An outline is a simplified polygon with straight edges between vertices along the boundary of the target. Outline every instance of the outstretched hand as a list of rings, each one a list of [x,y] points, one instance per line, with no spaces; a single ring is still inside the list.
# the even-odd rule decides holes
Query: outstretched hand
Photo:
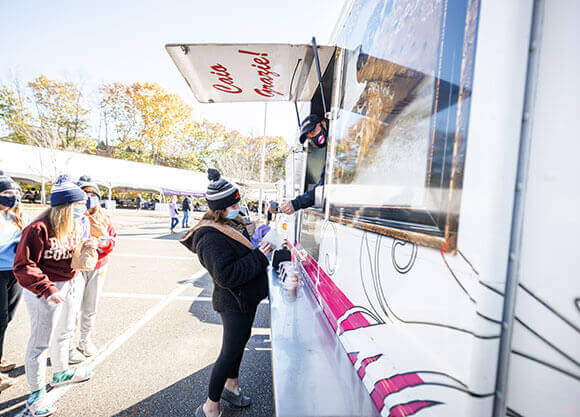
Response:
[[[281,205],[279,210],[288,215],[289,215],[293,214],[295,211],[291,201],[289,200],[285,200]]]
[[[262,242],[258,249],[267,257],[270,253],[271,253],[272,249],[271,243],[267,242]]]

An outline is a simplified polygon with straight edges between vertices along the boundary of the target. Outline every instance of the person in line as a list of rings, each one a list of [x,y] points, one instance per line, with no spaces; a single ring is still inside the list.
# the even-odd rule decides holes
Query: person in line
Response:
[[[320,149],[326,148],[328,141],[328,121],[324,118],[315,114],[310,114],[303,122],[301,126],[300,143],[303,144],[308,140],[310,146]],[[299,210],[313,206],[315,202],[315,188],[324,184],[325,169],[323,168],[319,181],[312,189],[297,197],[292,200],[285,200],[280,206],[280,211],[289,215]]]
[[[189,222],[188,224],[189,218],[189,213],[192,209],[191,200],[187,195],[183,200],[182,205],[183,216],[182,223],[182,228],[188,228],[189,226]]]
[[[3,355],[4,338],[9,323],[12,319],[22,294],[22,288],[18,283],[13,272],[13,266],[16,248],[21,236],[22,230],[29,224],[29,218],[21,211],[20,200],[22,192],[20,186],[10,177],[0,171],[0,373],[0,393],[13,385],[14,381],[5,374],[15,369],[16,363],[6,360]]]
[[[175,233],[174,227],[175,228],[179,223],[179,216],[177,206],[177,200],[176,196],[172,196],[171,201],[169,205],[169,209],[171,221],[170,230],[172,234]]]
[[[87,195],[87,210],[85,214],[90,224],[90,236],[98,240],[98,260],[94,270],[90,271],[81,271],[79,275],[81,289],[78,299],[80,306],[80,339],[76,349],[70,349],[69,364],[76,364],[82,362],[86,357],[90,357],[97,353],[97,349],[91,337],[96,318],[98,301],[104,282],[107,270],[108,257],[116,245],[116,233],[110,218],[101,207],[100,201],[101,195],[98,185],[92,182],[89,176],[82,176],[77,184]]]
[[[197,225],[182,238],[182,242],[198,255],[201,264],[207,269],[215,284],[212,297],[213,308],[220,314],[223,326],[223,337],[221,350],[211,372],[207,400],[195,410],[195,417],[216,417],[220,415],[220,398],[237,407],[248,407],[251,403],[251,399],[243,394],[239,385],[239,370],[245,346],[250,337],[257,306],[268,294],[267,274],[268,258],[272,246],[264,244],[254,249],[247,235],[239,231],[240,195],[238,189],[220,176],[219,170],[210,169],[207,174],[210,181],[206,197],[209,208]]]
[[[33,416],[49,416],[57,410],[46,394],[45,380],[48,349],[50,353],[53,375],[51,383],[52,387],[70,383],[81,382],[91,379],[92,373],[86,368],[69,369],[69,350],[74,331],[76,315],[76,298],[80,283],[77,272],[71,268],[71,261],[75,247],[84,240],[89,239],[86,246],[96,249],[98,243],[89,237],[88,229],[84,230],[81,221],[86,211],[86,194],[64,174],[58,178],[51,191],[50,200],[51,207],[25,228],[16,250],[14,265],[14,275],[24,289],[23,297],[28,309],[31,323],[30,337],[25,358],[25,370],[31,393],[25,405]]]

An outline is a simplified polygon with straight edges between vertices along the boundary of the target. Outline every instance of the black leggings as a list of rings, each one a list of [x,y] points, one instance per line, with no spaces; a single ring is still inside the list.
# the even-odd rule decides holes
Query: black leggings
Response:
[[[219,355],[213,367],[210,378],[208,398],[215,402],[219,401],[227,378],[237,378],[239,373],[239,369],[245,346],[250,337],[252,326],[256,312],[255,308],[251,313],[229,312],[224,312],[220,313],[223,325],[223,332],[222,347]]]
[[[4,339],[8,324],[12,319],[22,293],[22,288],[19,284],[14,276],[13,271],[9,270],[10,271],[0,271],[0,360],[2,360]]]

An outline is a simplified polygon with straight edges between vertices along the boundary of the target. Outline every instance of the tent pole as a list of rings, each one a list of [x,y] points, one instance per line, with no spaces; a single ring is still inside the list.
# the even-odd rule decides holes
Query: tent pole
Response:
[[[264,182],[265,156],[266,131],[267,113],[267,102],[265,102],[264,113],[264,126],[262,146],[261,157],[261,166],[260,181],[262,185]],[[260,188],[260,197],[259,208],[260,214],[262,213],[263,203],[263,191],[261,186]]]
[[[45,184],[45,180],[43,179],[42,178],[41,187],[41,204],[44,205],[46,204],[46,198],[45,194],[46,194]]]

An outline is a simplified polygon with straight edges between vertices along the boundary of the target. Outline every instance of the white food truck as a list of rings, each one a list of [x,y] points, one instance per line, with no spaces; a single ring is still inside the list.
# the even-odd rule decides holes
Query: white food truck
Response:
[[[325,149],[299,148],[288,156],[285,193],[290,199],[316,185],[324,169],[324,183],[316,188],[316,205],[289,216],[278,215],[277,224],[286,235],[303,283],[294,299],[286,298],[273,273],[270,291],[275,401],[278,415],[488,416],[580,416],[580,275],[574,258],[579,255],[580,137],[577,116],[580,112],[580,2],[561,0],[359,0],[347,4],[328,46],[264,44],[215,45],[173,44],[166,47],[199,102],[288,101],[302,103],[299,120],[314,112],[329,119],[329,144]]]

